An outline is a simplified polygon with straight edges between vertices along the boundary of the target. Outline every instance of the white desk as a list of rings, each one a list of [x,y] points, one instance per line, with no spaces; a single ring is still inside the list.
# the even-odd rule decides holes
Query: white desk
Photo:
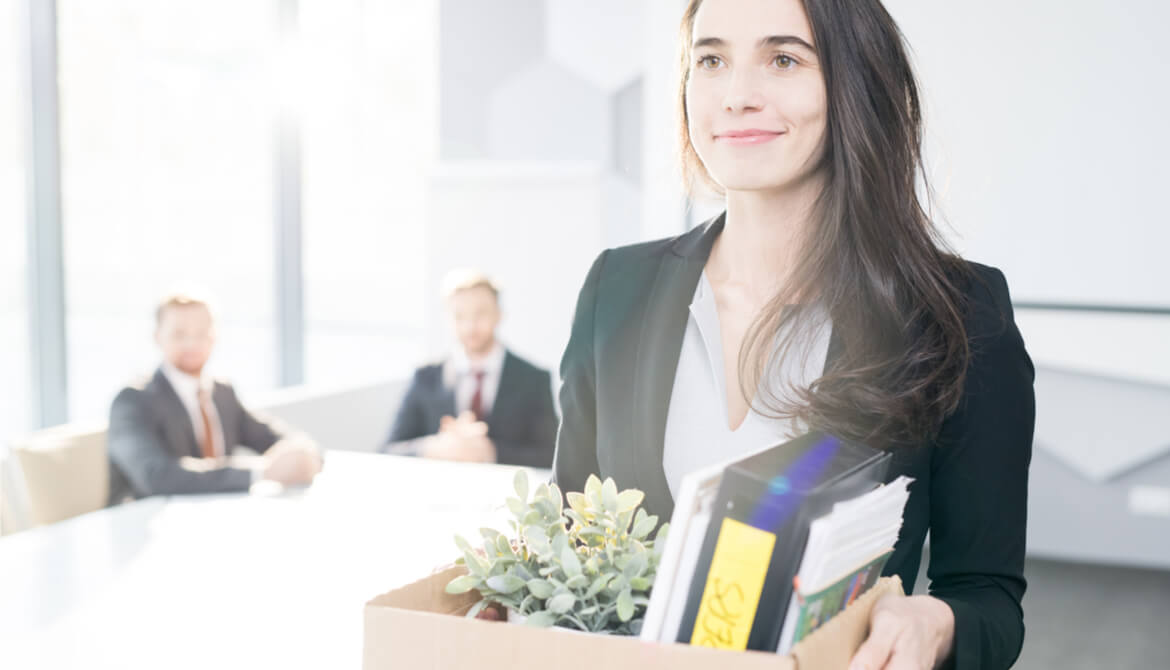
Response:
[[[0,669],[71,668],[360,668],[363,604],[373,596],[424,575],[457,555],[452,536],[459,531],[474,543],[481,525],[503,529],[508,514],[502,502],[510,492],[515,468],[453,464],[359,453],[329,452],[324,471],[311,488],[275,496],[219,495],[148,499],[0,539]],[[547,470],[529,472],[532,485],[547,478]]]

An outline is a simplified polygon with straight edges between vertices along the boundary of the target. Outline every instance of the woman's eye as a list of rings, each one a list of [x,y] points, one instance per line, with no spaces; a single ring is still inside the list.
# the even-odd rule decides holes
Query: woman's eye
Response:
[[[716,56],[712,55],[708,55],[700,58],[698,62],[699,66],[705,69],[716,69],[720,64],[720,59]]]
[[[782,69],[789,69],[796,66],[797,62],[789,56],[782,54],[775,57],[774,62],[776,65]]]

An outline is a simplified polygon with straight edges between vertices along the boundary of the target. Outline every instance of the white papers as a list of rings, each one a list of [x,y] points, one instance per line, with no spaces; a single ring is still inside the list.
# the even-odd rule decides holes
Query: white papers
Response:
[[[778,652],[787,653],[791,647],[800,608],[799,601],[802,594],[816,593],[834,584],[893,548],[897,540],[902,526],[904,509],[909,497],[908,488],[913,479],[905,476],[901,476],[892,482],[856,498],[835,504],[831,512],[813,521],[810,526],[808,539],[797,576],[800,592],[794,592],[781,634]]]

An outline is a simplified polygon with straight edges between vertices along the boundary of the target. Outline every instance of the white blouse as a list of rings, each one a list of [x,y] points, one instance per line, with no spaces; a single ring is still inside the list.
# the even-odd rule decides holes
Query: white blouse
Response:
[[[664,440],[663,467],[671,494],[676,497],[682,478],[688,473],[718,463],[737,460],[792,438],[803,431],[789,420],[781,420],[764,416],[753,407],[737,430],[730,430],[726,396],[726,384],[720,327],[713,291],[703,271],[691,304],[668,411]],[[793,355],[773,368],[785,378],[775,388],[806,386],[822,374],[828,351],[830,327],[826,318],[826,326],[820,330],[803,357],[800,347],[793,348]]]

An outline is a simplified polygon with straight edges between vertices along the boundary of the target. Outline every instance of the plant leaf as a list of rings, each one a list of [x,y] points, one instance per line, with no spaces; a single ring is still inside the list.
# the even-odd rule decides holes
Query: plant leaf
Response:
[[[521,502],[527,502],[529,489],[528,483],[527,470],[519,469],[514,476],[514,488]]]
[[[571,492],[567,494],[567,500],[571,509],[577,513],[583,516],[587,508],[588,504],[587,498],[584,494],[576,492]]]
[[[618,513],[618,493],[616,484],[612,478],[607,478],[602,485],[601,494],[602,504],[606,512],[614,513]]]
[[[587,599],[591,598],[598,594],[601,590],[605,588],[610,579],[610,575],[603,574],[595,579],[586,592],[583,597]]]
[[[563,593],[553,597],[547,601],[547,606],[548,610],[556,614],[563,614],[571,610],[575,604],[577,600],[575,595],[571,593]]]
[[[486,599],[481,599],[472,606],[465,616],[473,619],[488,605],[489,601]]]
[[[617,611],[619,618],[622,622],[628,622],[634,615],[635,607],[630,590],[627,588],[622,590],[617,599]]]
[[[645,553],[638,553],[633,555],[623,569],[623,575],[628,579],[641,576],[644,572],[648,564]]]
[[[506,500],[506,504],[515,517],[519,519],[523,519],[527,513],[528,509],[527,505],[515,497],[508,497]]]
[[[575,590],[589,585],[589,579],[583,574],[579,574],[572,577],[565,582],[566,586],[571,589]]]
[[[560,519],[560,512],[557,505],[553,501],[545,499],[538,499],[533,502],[533,507],[539,509],[544,519],[550,523]]]
[[[466,551],[464,554],[464,560],[469,572],[480,577],[486,577],[490,567],[486,561],[481,558],[473,551]]]
[[[531,525],[525,528],[523,535],[526,541],[529,545],[546,544],[548,543],[548,536],[546,532],[541,526],[535,525]]]
[[[636,539],[644,539],[648,534],[654,530],[654,525],[656,522],[656,517],[646,517],[641,520],[636,522],[630,534]]]
[[[618,531],[624,533],[629,531],[633,514],[632,510],[627,510],[618,514],[616,524]]]
[[[538,611],[528,615],[525,625],[536,627],[550,627],[556,623],[557,617],[552,613],[548,611]]]
[[[617,594],[628,587],[628,580],[623,575],[619,574],[609,582],[608,589],[612,594]]]
[[[585,483],[584,493],[587,495],[595,494],[600,495],[602,483],[596,474],[590,474]]]
[[[562,555],[565,550],[570,547],[568,535],[559,534],[553,538],[551,543],[552,548],[558,555]]]
[[[496,548],[499,554],[509,557],[515,556],[510,540],[505,536],[500,533],[496,539]]]
[[[455,535],[455,542],[458,548],[463,552],[471,552],[472,548],[469,542],[460,535]]]
[[[575,551],[571,548],[567,546],[562,549],[560,554],[561,566],[566,576],[571,579],[582,574],[582,568]]]
[[[532,595],[542,600],[546,599],[552,596],[554,592],[554,588],[552,584],[542,579],[538,579],[534,578],[527,581],[526,583],[529,590]]]
[[[549,483],[548,486],[552,498],[556,501],[558,514],[563,510],[563,503],[564,499],[560,487],[555,483]]]
[[[628,489],[617,495],[617,512],[625,512],[631,510],[641,504],[644,498],[644,493],[637,489]]]
[[[664,545],[669,531],[670,525],[669,522],[659,527],[654,539],[656,546]],[[658,518],[656,515],[651,517],[656,523]]]
[[[509,568],[508,573],[527,582],[529,580],[533,579],[533,575],[529,571],[523,563],[516,563]]]
[[[505,594],[511,594],[525,586],[525,581],[510,575],[498,575],[490,577],[486,580],[486,585],[493,590]]]
[[[468,592],[478,587],[482,581],[479,578],[472,575],[463,575],[454,579],[447,584],[445,589],[448,594],[460,594]]]
[[[605,534],[603,530],[595,526],[585,526],[578,531],[578,535],[582,537],[595,536],[600,536],[604,538]]]

